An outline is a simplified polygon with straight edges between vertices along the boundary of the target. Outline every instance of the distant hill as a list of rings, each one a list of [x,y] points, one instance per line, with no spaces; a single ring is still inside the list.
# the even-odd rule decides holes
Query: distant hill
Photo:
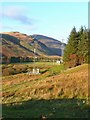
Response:
[[[0,39],[2,38],[2,54],[4,59],[6,58],[10,59],[8,58],[15,57],[22,57],[24,58],[29,57],[33,57],[36,53],[36,56],[60,56],[61,54],[61,44],[63,44],[59,41],[53,38],[41,35],[28,35],[17,32],[4,32],[6,33],[1,33],[0,36],[3,36]],[[35,54],[34,52],[34,48],[36,49]],[[65,46],[64,42],[63,45]]]
[[[34,34],[36,35],[32,35],[31,37],[37,39],[35,40],[39,41],[44,44],[48,47],[51,52],[52,50],[52,55],[59,55],[60,57],[61,53],[61,46],[62,42],[53,38],[41,35]],[[65,45],[64,42],[63,44]]]

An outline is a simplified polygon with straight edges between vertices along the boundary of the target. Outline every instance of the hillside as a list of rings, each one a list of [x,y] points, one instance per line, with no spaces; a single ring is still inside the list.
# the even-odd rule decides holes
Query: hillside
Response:
[[[58,55],[60,56],[61,55],[61,51],[60,46],[61,42],[52,38],[40,35],[28,35],[17,32],[8,32],[0,34],[2,37],[2,52],[4,62],[6,58],[7,59],[9,60],[12,57],[23,57],[24,59],[28,57],[29,57],[29,58],[34,56],[36,54],[37,57],[40,56],[38,57],[43,56],[58,56]],[[36,48],[36,52],[34,55],[34,48]],[[1,37],[0,39],[1,41]]]
[[[38,41],[42,42],[44,44],[52,51],[53,55],[59,55],[60,57],[61,53],[61,45],[62,43],[65,47],[66,44],[61,42],[62,41],[59,41],[53,38],[42,35],[41,35],[33,34],[35,35],[31,35],[31,37],[36,39]]]
[[[20,117],[28,118],[29,117],[31,118],[36,117],[40,117],[40,115],[44,115],[48,117],[65,117],[63,118],[70,117],[87,117],[88,114],[87,109],[88,86],[88,65],[86,64],[70,69],[65,70],[63,65],[56,65],[52,66],[52,63],[45,63],[47,64],[41,63],[36,63],[35,66],[40,68],[40,75],[28,75],[27,73],[23,73],[23,72],[16,75],[4,76],[2,81],[3,83],[3,111],[4,109],[3,115],[5,116],[12,117],[12,115]],[[17,71],[22,68],[23,70],[26,66],[29,70],[31,70],[34,64],[13,64],[12,67]],[[11,67],[11,64],[6,67]],[[62,114],[59,113],[63,112],[62,113]]]
[[[63,98],[82,98],[82,99],[87,97],[88,93],[88,80],[88,66],[86,65],[79,66],[71,69],[65,70],[63,65],[59,66],[57,65],[51,66],[53,65],[49,63],[45,65],[43,64],[45,63],[36,63],[36,65],[32,64],[28,65],[30,64],[25,65],[21,64],[11,65],[6,66],[6,68],[11,69],[12,72],[14,68],[16,71],[17,72],[22,69],[23,70],[26,69],[27,68],[30,70],[32,70],[33,65],[40,68],[41,75],[29,75],[25,73],[23,75],[23,71],[22,71],[22,74],[19,73],[19,74],[12,76],[12,75],[4,77],[3,78],[3,86],[4,98],[5,96],[4,101],[11,102],[9,101],[17,99],[17,101],[26,100],[34,98],[36,99],[40,98],[38,99]],[[23,99],[20,97],[23,96]],[[7,98],[10,97],[10,99]],[[13,96],[14,98],[14,99],[12,98]],[[30,93],[28,92],[31,91]]]

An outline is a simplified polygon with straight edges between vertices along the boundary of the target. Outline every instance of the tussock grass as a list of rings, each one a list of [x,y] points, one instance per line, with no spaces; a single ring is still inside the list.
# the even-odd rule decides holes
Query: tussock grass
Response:
[[[37,75],[29,75],[25,73],[15,74],[17,75],[4,76],[2,81],[3,91],[3,95],[2,99],[4,106],[3,104],[4,111],[3,115],[6,117],[12,117],[12,113],[14,118],[15,118],[17,113],[18,118],[22,117],[26,118],[31,117],[29,118],[40,117],[41,115],[45,115],[47,118],[56,117],[54,118],[61,117],[67,118],[70,117],[87,117],[88,115],[87,108],[88,110],[88,65],[86,64],[70,69],[65,70],[63,65],[55,65],[47,63],[37,63],[35,64],[26,64],[24,65],[29,67],[27,68],[32,68],[33,66],[38,67],[40,68],[41,74]],[[19,64],[18,67],[20,67]],[[13,67],[15,66],[14,64]],[[62,110],[63,108],[63,112]],[[18,113],[17,111],[18,109]]]
[[[72,69],[64,70],[64,66],[62,65],[52,65],[48,63],[47,62],[47,66],[46,63],[45,66],[41,66],[41,65],[45,65],[42,63],[40,64],[36,63],[36,66],[41,68],[41,74],[39,75],[29,75],[24,73],[20,74],[3,77],[3,91],[4,93],[3,98],[3,102],[8,103],[14,102],[15,97],[16,99],[17,97],[18,101],[21,101],[22,95],[23,97],[22,101],[32,99],[41,99],[66,98],[79,98],[84,99],[82,98],[87,98],[88,94],[88,68],[87,70],[88,65],[87,64],[85,65],[79,66]],[[10,92],[9,98],[11,97],[10,101],[9,99],[8,101],[7,93],[9,94]],[[32,67],[32,65],[27,65],[30,67]],[[14,64],[13,67],[15,66]],[[12,92],[12,96],[11,94]],[[14,96],[14,99],[13,98]]]

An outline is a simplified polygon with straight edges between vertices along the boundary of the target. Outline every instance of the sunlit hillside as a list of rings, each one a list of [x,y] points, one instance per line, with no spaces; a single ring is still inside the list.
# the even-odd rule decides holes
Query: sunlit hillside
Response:
[[[65,100],[67,101],[66,103],[69,107],[71,106],[70,110],[71,109],[74,109],[74,108],[71,108],[76,106],[76,107],[80,107],[78,104],[82,105],[81,106],[81,108],[78,108],[84,110],[84,108],[86,109],[85,105],[87,106],[88,102],[88,65],[86,64],[73,68],[69,69],[65,69],[63,65],[53,65],[53,63],[45,63],[47,64],[41,63],[36,63],[35,65],[33,64],[23,64],[22,66],[22,70],[24,67],[28,67],[30,71],[33,66],[35,67],[39,67],[40,69],[40,74],[38,75],[30,75],[26,73],[20,73],[15,75],[3,76],[3,98],[4,114],[7,114],[8,106],[9,108],[10,106],[11,113],[9,110],[9,114],[5,116],[11,116],[10,114],[16,109],[21,109],[20,107],[21,103],[23,106],[24,102],[26,102],[24,107],[26,108],[25,106],[30,105],[31,107],[31,103],[37,101],[37,104],[39,100],[41,101],[46,100],[44,101],[55,100],[56,102],[57,103],[52,106],[57,108],[56,109],[56,112],[58,108],[56,107],[58,105],[56,105],[59,100],[63,100],[62,104],[61,106],[64,107],[63,105],[65,104]],[[13,64],[13,67],[17,66],[16,69],[17,72],[21,64]],[[38,115],[38,113],[34,114],[35,116],[39,116],[39,115],[44,113],[45,111],[40,113],[40,110]],[[24,116],[24,114],[22,111],[20,116]],[[87,114],[86,110],[84,112],[83,110],[83,114]],[[46,113],[48,117],[50,117],[47,112]],[[74,106],[70,105],[72,104],[76,104]],[[12,65],[8,65],[9,68]],[[32,111],[33,109],[32,107],[31,110],[29,112]],[[53,113],[51,116],[52,116],[55,114]],[[47,102],[44,105],[49,103]],[[76,100],[77,102],[75,102],[75,98]],[[67,103],[69,101],[70,104]],[[69,115],[67,116],[71,116],[73,115]],[[79,100],[80,103],[78,103]],[[14,107],[15,105],[16,107],[16,108]],[[75,108],[75,112],[76,110],[76,108]],[[27,113],[25,114],[28,114],[28,111]],[[34,117],[32,114],[31,117],[33,116]],[[84,100],[84,105],[83,103]],[[67,110],[68,112],[68,107]],[[78,113],[77,115],[79,116]],[[28,104],[27,102],[28,100]],[[71,104],[70,102],[71,100]],[[6,105],[7,107],[5,107]],[[58,112],[60,112],[59,110]],[[23,113],[23,115],[21,114]],[[65,114],[64,112],[63,114]],[[47,108],[47,105],[46,106]],[[76,116],[76,113],[75,114]]]

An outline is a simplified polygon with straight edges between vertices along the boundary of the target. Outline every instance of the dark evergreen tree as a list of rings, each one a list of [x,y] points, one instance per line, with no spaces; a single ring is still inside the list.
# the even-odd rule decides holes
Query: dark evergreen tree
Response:
[[[83,51],[84,63],[88,63],[88,43],[89,45],[88,33],[87,29],[84,30],[83,39],[84,37],[83,42]]]
[[[80,32],[76,32],[76,28],[74,27],[72,30],[68,40],[68,44],[67,44],[65,49],[63,58],[66,65],[67,63],[68,67],[71,67],[76,66],[80,64],[82,64],[88,62],[88,46],[89,42],[88,38],[88,34],[90,31],[89,31],[85,28],[83,28],[82,25],[79,31]]]
[[[90,29],[88,29],[88,62],[90,65]]]
[[[81,27],[80,31],[78,32],[79,36],[78,49],[77,53],[79,58],[79,63],[82,64],[88,61],[88,33],[86,28]]]
[[[76,66],[78,61],[77,57],[78,43],[78,35],[76,31],[76,30],[75,26],[72,30],[68,40],[68,44],[66,46],[64,53],[64,57],[63,58],[65,63],[67,63],[69,67]]]
[[[81,27],[78,33],[78,51],[77,52],[79,60],[79,64],[82,64],[84,60],[83,55],[83,36],[84,30],[82,26]]]

